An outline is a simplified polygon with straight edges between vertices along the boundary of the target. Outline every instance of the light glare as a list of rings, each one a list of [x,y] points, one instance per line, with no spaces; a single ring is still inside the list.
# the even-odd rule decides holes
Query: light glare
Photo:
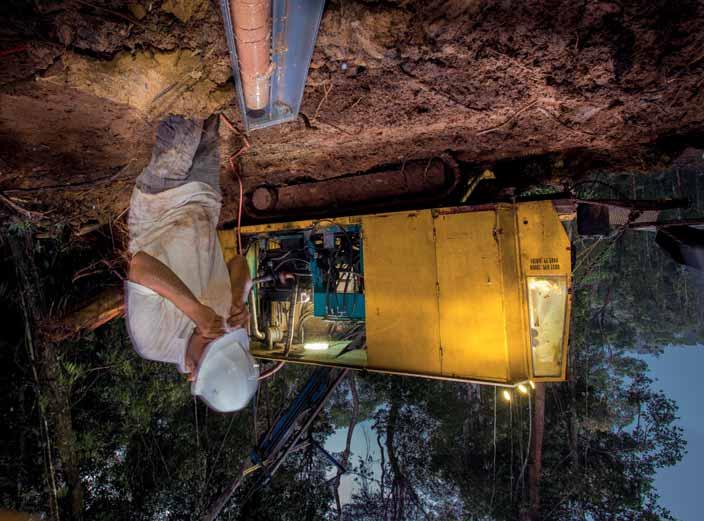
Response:
[[[305,350],[316,351],[324,351],[328,349],[330,345],[326,342],[313,342],[311,343],[306,343],[304,344],[304,348]]]

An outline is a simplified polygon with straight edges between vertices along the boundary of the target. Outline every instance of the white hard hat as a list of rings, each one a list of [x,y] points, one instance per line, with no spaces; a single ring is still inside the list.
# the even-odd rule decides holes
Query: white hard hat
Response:
[[[246,406],[254,394],[258,385],[259,367],[249,352],[249,337],[244,329],[238,328],[211,342],[206,348],[197,367],[195,379],[191,387],[192,394],[199,397],[212,409],[219,412],[230,412],[240,410]]]

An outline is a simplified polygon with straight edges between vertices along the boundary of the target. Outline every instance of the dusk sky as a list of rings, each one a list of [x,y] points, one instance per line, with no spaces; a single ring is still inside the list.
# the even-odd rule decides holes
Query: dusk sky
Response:
[[[675,400],[679,407],[679,424],[684,430],[684,435],[687,442],[686,453],[682,461],[676,466],[659,470],[657,474],[656,485],[661,496],[661,505],[669,509],[675,517],[681,521],[698,521],[701,517],[701,466],[704,461],[704,405],[702,401],[700,370],[704,367],[704,346],[696,347],[666,347],[664,354],[657,358],[652,356],[645,357],[649,364],[651,376],[657,379],[655,387],[663,390],[668,397]]]
[[[699,372],[704,366],[704,346],[690,347],[670,346],[660,357],[648,356],[644,357],[650,368],[650,376],[657,380],[653,387],[663,390],[668,397],[675,400],[679,407],[679,424],[684,430],[684,435],[687,442],[686,453],[683,459],[678,465],[657,471],[656,486],[661,497],[660,504],[669,509],[679,521],[697,521],[701,520],[699,499],[700,491],[700,467],[704,459],[704,405],[699,388],[700,376]],[[368,443],[375,435],[371,427],[372,421],[364,421],[357,425],[352,442],[352,461],[369,454],[378,461],[378,449],[375,443]],[[337,430],[326,442],[326,448],[334,452],[341,452],[344,448],[346,433],[346,427]],[[342,477],[341,497],[343,504],[348,502],[354,489],[354,476],[346,475]],[[373,467],[378,470],[378,464]]]

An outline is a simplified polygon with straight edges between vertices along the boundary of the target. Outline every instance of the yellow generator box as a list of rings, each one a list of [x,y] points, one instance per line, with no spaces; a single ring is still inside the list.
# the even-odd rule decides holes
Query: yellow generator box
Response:
[[[494,384],[512,385],[528,381],[554,381],[565,380],[571,296],[571,260],[570,241],[551,201],[531,202],[421,210],[326,220],[250,226],[242,229],[254,277],[262,275],[258,261],[275,250],[278,258],[291,259],[281,241],[266,241],[272,234],[302,232],[311,245],[318,233],[340,230],[339,242],[353,244],[350,234],[359,233],[358,245],[361,270],[355,274],[355,290],[363,294],[363,317],[349,318],[355,332],[364,330],[364,347],[346,352],[350,336],[318,338],[314,345],[305,341],[308,326],[319,320],[318,331],[329,323],[328,331],[339,329],[340,317],[315,316],[305,289],[299,295],[289,346],[281,345],[288,325],[284,319],[267,325],[274,337],[266,338],[263,324],[256,324],[258,335],[253,336],[252,353],[259,358],[349,367],[373,371]],[[271,321],[286,314],[270,310],[279,304],[264,302],[264,288],[254,291],[253,314]],[[312,250],[325,242],[333,245],[335,239],[320,234],[319,245],[307,247],[311,257],[293,264],[302,267],[304,261],[313,266],[322,255]],[[226,257],[234,256],[235,234],[231,231],[220,234]]]

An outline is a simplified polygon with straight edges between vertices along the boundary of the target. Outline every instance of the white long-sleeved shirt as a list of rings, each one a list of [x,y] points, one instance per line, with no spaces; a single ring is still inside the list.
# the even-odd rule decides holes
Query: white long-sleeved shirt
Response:
[[[231,283],[216,231],[221,205],[221,196],[205,183],[192,182],[157,194],[147,194],[135,188],[130,202],[129,227],[130,239],[129,250],[132,255],[142,251],[161,261],[179,277],[201,303],[210,307],[221,316],[228,317],[231,303]],[[195,325],[192,320],[176,307],[172,302],[146,287],[127,280],[125,291],[128,330],[135,350],[145,359],[176,364],[179,370],[185,374],[185,353]]]

